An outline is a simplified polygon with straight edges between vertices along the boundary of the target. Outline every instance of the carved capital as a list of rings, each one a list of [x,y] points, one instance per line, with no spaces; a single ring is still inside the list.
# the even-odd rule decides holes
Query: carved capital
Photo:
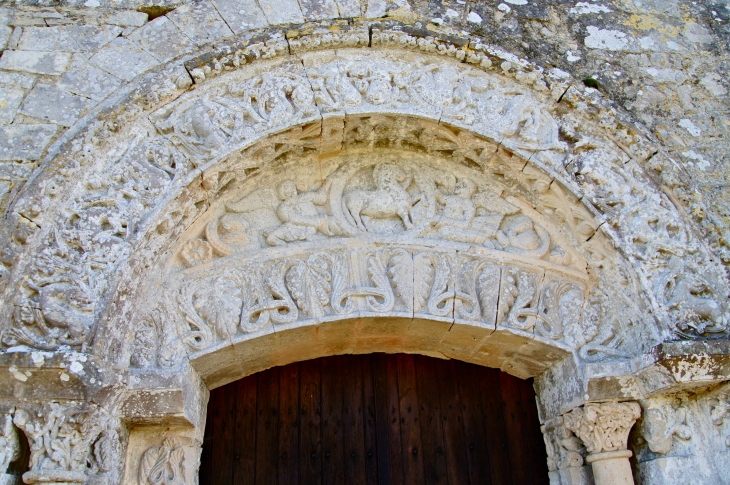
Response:
[[[544,441],[546,446],[548,467],[549,471],[554,471],[583,466],[584,462],[583,455],[585,452],[582,442],[565,426],[562,416],[551,420],[541,427]]]
[[[31,454],[30,459],[30,470],[23,475],[24,483],[85,483],[90,475],[107,473],[116,457],[111,455],[119,448],[119,439],[111,419],[103,410],[84,403],[67,403],[49,402],[41,408],[31,408],[17,409],[13,417],[13,423],[24,432],[29,441]]]
[[[0,416],[0,476],[7,471],[9,464],[20,456],[20,444],[16,429],[13,425],[12,416],[12,410],[11,413]]]
[[[637,402],[620,403],[616,402],[608,402],[606,403],[592,403],[575,409],[564,416],[565,426],[572,431],[582,440],[590,454],[626,450],[629,431],[641,414],[641,408]]]

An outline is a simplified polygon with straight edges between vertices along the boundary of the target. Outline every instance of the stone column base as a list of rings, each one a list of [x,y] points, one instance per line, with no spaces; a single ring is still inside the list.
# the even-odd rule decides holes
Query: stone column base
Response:
[[[591,467],[587,466],[580,466],[576,467],[571,467],[549,472],[550,485],[594,485],[594,482]]]
[[[621,450],[591,454],[587,456],[586,461],[592,465],[594,478],[596,485],[634,485],[633,476],[629,460],[632,455],[631,450]]]

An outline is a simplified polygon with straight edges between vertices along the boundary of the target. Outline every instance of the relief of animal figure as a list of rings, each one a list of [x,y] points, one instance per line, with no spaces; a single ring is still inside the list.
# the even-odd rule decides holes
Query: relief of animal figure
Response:
[[[405,190],[412,182],[412,174],[391,163],[380,163],[373,168],[373,176],[377,189],[372,191],[364,190],[353,190],[345,194],[343,198],[345,207],[344,213],[349,222],[364,231],[368,230],[361,217],[365,216],[374,219],[385,219],[397,216],[401,219],[406,229],[410,230],[414,227],[410,212],[412,204],[411,195]]]

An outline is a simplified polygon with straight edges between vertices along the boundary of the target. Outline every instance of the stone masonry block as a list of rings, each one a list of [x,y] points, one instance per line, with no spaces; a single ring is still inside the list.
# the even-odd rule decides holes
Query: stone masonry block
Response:
[[[60,75],[67,70],[71,58],[71,54],[63,52],[29,51],[15,50],[13,51],[4,51],[0,60],[0,69],[4,69],[14,71],[22,71],[41,74]]]
[[[0,124],[7,124],[11,123],[19,106],[24,98],[25,92],[24,90],[16,88],[10,88],[3,86],[0,89]]]
[[[183,33],[178,28],[168,17],[162,16],[148,23],[134,32],[129,36],[129,40],[133,41],[157,58],[161,63],[170,60],[186,51],[193,49],[195,47],[193,42]]]
[[[95,51],[107,44],[117,37],[123,28],[116,26],[68,25],[55,27],[28,27],[24,29],[19,42],[19,49],[26,50],[59,51],[70,51],[74,52],[87,51]]]
[[[57,130],[57,126],[53,124],[17,124],[3,127],[0,127],[0,160],[34,160],[39,158],[46,147]]]
[[[193,3],[179,7],[167,16],[180,30],[197,44],[200,45],[233,35],[233,33],[223,20],[218,12],[213,6],[209,0]]]
[[[147,22],[148,16],[146,13],[129,10],[123,10],[121,11],[114,11],[100,18],[101,23],[116,25],[124,27],[141,27]]]
[[[4,50],[6,48],[13,31],[13,28],[8,26],[0,26],[0,50]]]
[[[20,110],[21,113],[41,119],[52,121],[64,126],[71,126],[89,106],[90,103],[88,99],[68,92],[55,86],[49,85],[37,85],[27,96]]]
[[[72,93],[89,97],[95,100],[101,100],[105,98],[122,84],[121,80],[114,76],[93,66],[89,65],[83,68],[70,70],[62,76],[58,86]]]
[[[267,20],[271,25],[275,25],[291,23],[304,23],[304,17],[301,9],[297,0],[259,0],[259,3]]]
[[[336,1],[338,8],[340,18],[341,17],[359,17],[361,14],[361,6],[359,1],[355,0],[338,0]]]
[[[300,2],[302,11],[307,21],[314,21],[335,18],[339,16],[336,0],[301,0]]]
[[[0,86],[5,87],[14,87],[26,89],[30,89],[33,85],[35,81],[35,76],[18,73],[4,72],[0,70]]]
[[[90,59],[89,63],[98,67],[109,73],[114,75],[126,81],[129,81],[143,72],[158,64],[158,61],[150,54],[140,47],[129,40],[124,38],[116,38],[106,47],[101,50]]]
[[[237,34],[250,30],[262,28],[268,25],[266,18],[261,10],[255,0],[213,0],[213,4],[234,33]]]

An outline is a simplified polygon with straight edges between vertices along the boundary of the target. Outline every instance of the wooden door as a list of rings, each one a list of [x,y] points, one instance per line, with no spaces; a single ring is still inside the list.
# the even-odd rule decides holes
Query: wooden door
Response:
[[[372,354],[329,357],[273,368],[211,391],[200,472],[200,485],[299,484],[471,484],[548,484],[545,450],[539,428],[534,391],[530,382],[515,378],[497,370],[464,363],[411,355]]]

